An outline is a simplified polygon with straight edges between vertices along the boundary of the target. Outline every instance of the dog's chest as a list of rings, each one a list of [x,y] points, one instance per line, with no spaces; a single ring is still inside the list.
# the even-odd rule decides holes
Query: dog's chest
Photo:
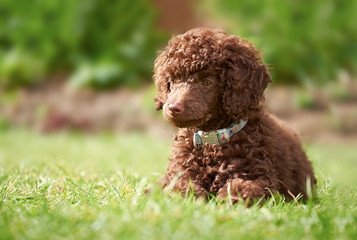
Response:
[[[212,167],[220,167],[225,160],[228,160],[227,157],[220,148],[215,148],[211,146],[207,146],[203,147],[199,148],[201,149],[196,149],[192,152],[191,156],[193,161],[202,167],[204,167],[208,169]]]

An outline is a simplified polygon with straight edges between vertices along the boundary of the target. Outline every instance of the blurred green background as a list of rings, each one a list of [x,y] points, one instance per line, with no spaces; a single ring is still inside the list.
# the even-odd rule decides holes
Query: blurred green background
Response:
[[[118,86],[139,86],[151,80],[153,64],[157,50],[175,33],[183,32],[193,27],[204,26],[220,27],[254,42],[264,54],[264,62],[272,68],[271,72],[275,83],[292,84],[304,84],[308,81],[319,84],[336,80],[340,71],[345,71],[355,76],[357,68],[357,31],[356,27],[357,17],[357,2],[349,0],[319,0],[309,1],[287,0],[273,0],[269,1],[259,0],[246,1],[224,0],[177,1],[123,0],[116,1],[102,0],[1,0],[0,5],[0,88],[15,88],[46,81],[59,72],[65,74],[67,80],[77,86],[88,86],[98,89],[106,89]]]
[[[118,1],[100,0],[35,0],[31,1],[23,0],[17,1],[5,0],[0,2],[0,61],[1,65],[0,74],[0,85],[4,87],[16,87],[31,83],[44,81],[57,72],[64,72],[68,74],[68,80],[77,85],[85,85],[97,88],[107,88],[120,85],[137,85],[142,82],[150,79],[152,64],[159,43],[166,39],[156,30],[155,23],[157,12],[151,2],[147,0],[122,0]]]

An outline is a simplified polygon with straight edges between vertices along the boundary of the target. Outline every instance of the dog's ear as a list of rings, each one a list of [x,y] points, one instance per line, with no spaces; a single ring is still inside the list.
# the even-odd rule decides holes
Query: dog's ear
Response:
[[[224,64],[225,66],[221,76],[226,85],[226,87],[223,99],[224,108],[228,115],[232,116],[235,119],[243,118],[247,117],[248,113],[260,106],[264,99],[263,93],[268,84],[272,81],[267,66],[262,63],[259,52],[254,47],[254,46],[243,39],[233,41],[234,43],[230,46],[226,52],[227,57]]]
[[[168,94],[170,90],[170,84],[167,77],[163,76],[164,67],[165,57],[163,53],[161,53],[157,58],[155,61],[153,78],[156,86],[156,94],[154,98],[155,106],[157,111],[162,110],[163,106],[167,100]]]
[[[163,104],[162,100],[161,102],[157,96],[154,97],[155,107],[156,111],[159,111],[163,109],[164,102]]]
[[[155,106],[155,107],[157,111],[162,110],[163,106],[167,100],[168,95],[169,91],[169,83],[166,78],[159,76],[154,75],[154,79],[156,87],[156,94],[154,98]]]

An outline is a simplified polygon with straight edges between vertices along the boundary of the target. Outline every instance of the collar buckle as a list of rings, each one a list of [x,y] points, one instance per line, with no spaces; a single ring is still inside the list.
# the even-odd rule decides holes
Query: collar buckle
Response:
[[[217,133],[213,131],[209,131],[211,132],[203,132],[203,134],[201,134],[201,136],[202,144],[209,143],[218,143],[218,140]]]

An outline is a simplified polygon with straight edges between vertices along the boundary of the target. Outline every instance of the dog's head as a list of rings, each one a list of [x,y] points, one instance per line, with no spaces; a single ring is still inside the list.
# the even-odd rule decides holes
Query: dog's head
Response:
[[[264,100],[263,93],[271,79],[267,67],[262,63],[259,52],[247,40],[228,34],[223,31],[204,28],[197,28],[172,38],[166,47],[159,55],[155,62],[154,73],[154,79],[157,89],[157,94],[154,98],[157,110],[163,109],[164,115],[172,124],[178,127],[188,127],[193,126],[201,128],[207,126],[212,126],[212,122],[216,122],[223,118],[227,121],[236,120],[247,117],[249,112],[259,107]]]

